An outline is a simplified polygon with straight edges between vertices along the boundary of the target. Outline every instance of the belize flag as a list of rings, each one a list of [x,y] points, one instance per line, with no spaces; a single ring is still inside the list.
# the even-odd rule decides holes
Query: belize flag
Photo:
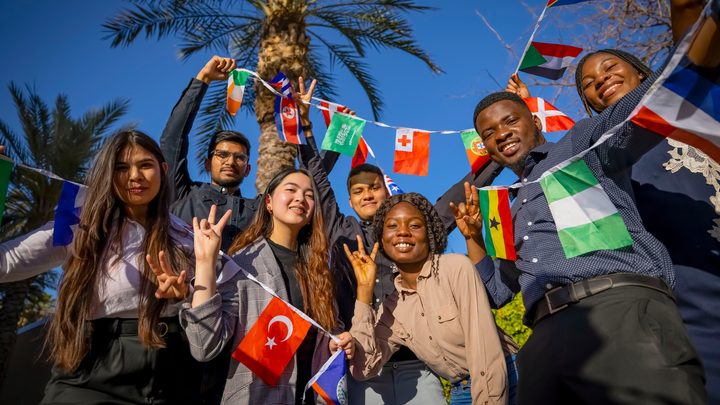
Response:
[[[637,113],[631,118],[632,122],[665,137],[672,138],[692,146],[704,152],[717,162],[720,162],[720,77],[716,74],[709,77],[706,73],[702,73],[693,66],[677,66],[666,79],[639,109]]]
[[[74,233],[74,226],[80,223],[79,214],[84,201],[87,187],[70,182],[64,181],[62,187],[59,200],[55,212],[53,235],[53,246],[67,246],[72,242]]]
[[[345,353],[343,350],[337,350],[321,368],[317,374],[310,379],[305,388],[306,392],[311,386],[323,400],[329,405],[348,405],[347,384],[347,367]]]

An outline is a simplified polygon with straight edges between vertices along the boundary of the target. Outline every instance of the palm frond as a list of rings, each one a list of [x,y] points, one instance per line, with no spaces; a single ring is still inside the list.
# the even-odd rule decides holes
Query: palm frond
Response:
[[[352,52],[351,48],[347,46],[333,44],[327,41],[323,38],[317,35],[312,36],[322,43],[330,52],[331,63],[338,63],[347,68],[360,84],[367,95],[370,102],[373,115],[375,120],[378,120],[383,107],[383,103],[375,81],[370,74],[367,65],[359,60],[356,54]]]
[[[332,0],[321,6],[317,6],[312,9],[316,10],[355,8],[382,7],[389,11],[416,12],[422,12],[436,9],[434,7],[418,5],[412,0],[362,0],[340,1],[332,1]]]
[[[311,46],[307,55],[309,79],[317,79],[316,92],[319,97],[328,100],[333,100],[338,95],[336,87],[334,85],[334,77],[325,69],[324,64],[320,56],[321,49],[319,46]]]
[[[102,26],[106,34],[102,39],[111,39],[111,47],[128,46],[144,31],[146,39],[154,37],[160,39],[183,32],[191,32],[199,28],[212,25],[214,21],[225,18],[246,19],[252,17],[243,14],[231,15],[224,11],[220,2],[212,2],[212,4],[205,4],[197,2],[176,2],[169,4],[149,4],[145,6],[136,4],[134,9],[125,9],[115,16],[105,22]]]
[[[258,18],[253,18],[248,22],[238,25],[229,20],[208,29],[203,28],[192,32],[186,32],[184,35],[184,41],[180,47],[179,54],[182,59],[186,59],[194,53],[203,50],[210,50],[220,52],[228,52],[233,46],[236,54],[234,58],[244,59],[258,47],[260,42],[260,35],[262,28],[262,21]]]
[[[29,155],[29,153],[24,143],[10,128],[4,121],[0,121],[0,144],[5,145],[5,154],[16,162],[27,162]]]

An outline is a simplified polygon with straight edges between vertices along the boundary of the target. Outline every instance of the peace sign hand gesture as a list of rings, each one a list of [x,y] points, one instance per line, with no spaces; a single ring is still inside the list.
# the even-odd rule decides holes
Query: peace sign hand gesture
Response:
[[[182,270],[179,275],[174,272],[164,251],[160,251],[158,255],[159,260],[155,263],[150,254],[146,254],[146,260],[150,268],[157,278],[158,287],[155,293],[156,298],[161,299],[184,299],[188,293],[188,284],[186,283],[187,275],[186,271]]]
[[[215,205],[212,205],[207,219],[202,219],[199,223],[197,217],[193,217],[194,246],[196,261],[214,265],[220,250],[222,230],[228,221],[232,213],[232,210],[227,210],[217,223],[215,223],[216,211],[217,209]]]
[[[458,229],[466,239],[477,239],[478,236],[481,236],[482,224],[482,218],[479,205],[479,197],[477,189],[474,185],[472,186],[466,181],[464,185],[465,190],[466,202],[456,205],[451,202],[450,207],[455,219]]]
[[[358,250],[352,253],[346,244],[343,244],[345,253],[353,268],[357,284],[357,300],[367,304],[371,304],[372,300],[375,283],[377,268],[375,261],[376,256],[380,245],[376,242],[370,255],[367,255],[361,237],[357,234]]]

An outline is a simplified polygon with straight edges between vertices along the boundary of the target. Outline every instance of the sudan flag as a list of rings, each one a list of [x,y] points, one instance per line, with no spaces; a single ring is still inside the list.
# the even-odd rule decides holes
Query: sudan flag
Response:
[[[483,223],[484,233],[484,240],[487,254],[493,257],[515,261],[516,255],[514,244],[513,227],[507,188],[479,189],[479,200]]]
[[[574,58],[582,52],[582,48],[566,45],[536,42],[532,42],[524,56],[519,68],[520,71],[550,79],[555,81],[561,77]]]

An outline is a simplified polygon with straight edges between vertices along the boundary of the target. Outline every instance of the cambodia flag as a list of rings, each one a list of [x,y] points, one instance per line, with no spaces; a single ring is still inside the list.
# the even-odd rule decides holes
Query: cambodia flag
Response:
[[[80,223],[79,214],[85,198],[86,187],[73,183],[65,181],[62,186],[59,200],[55,212],[53,235],[53,246],[67,246],[72,242],[74,234],[74,226]]]
[[[274,296],[253,326],[234,351],[232,357],[246,366],[263,380],[267,385],[276,385],[280,377],[305,337],[311,324],[295,312],[284,302]]]
[[[323,400],[329,405],[347,405],[348,401],[346,376],[347,368],[345,353],[343,350],[337,350],[321,368],[317,374],[311,378],[305,388],[306,392],[311,386]]]

